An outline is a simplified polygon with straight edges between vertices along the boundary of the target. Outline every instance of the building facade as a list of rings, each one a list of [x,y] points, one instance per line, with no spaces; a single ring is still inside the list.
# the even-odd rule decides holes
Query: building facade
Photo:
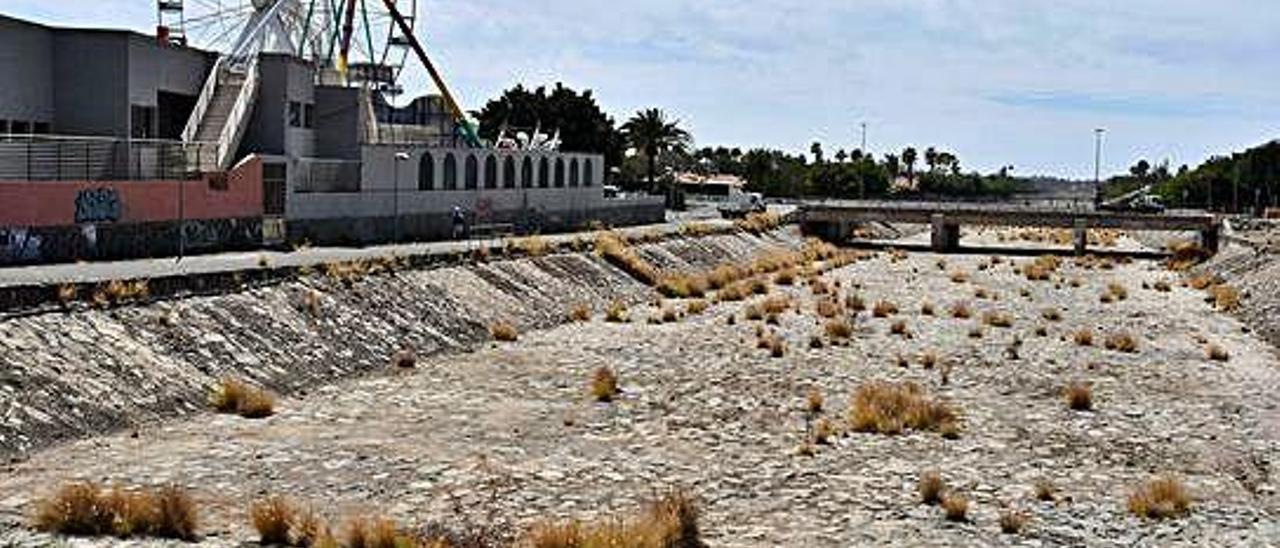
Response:
[[[665,214],[660,198],[605,199],[603,189],[606,170],[601,155],[463,146],[437,97],[424,97],[401,108],[392,107],[368,89],[343,85],[335,74],[289,54],[258,53],[247,63],[232,65],[227,58],[128,31],[54,28],[0,16],[0,73],[14,76],[0,85],[0,264],[153,256],[308,242],[319,245],[451,238],[456,210],[462,210],[469,229],[492,234],[548,232],[579,228],[595,221],[615,225],[660,222]]]

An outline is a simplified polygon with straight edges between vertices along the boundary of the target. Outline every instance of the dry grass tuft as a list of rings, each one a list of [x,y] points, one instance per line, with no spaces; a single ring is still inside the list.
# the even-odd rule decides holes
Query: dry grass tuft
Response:
[[[1057,490],[1053,483],[1046,479],[1040,479],[1034,484],[1033,493],[1036,499],[1040,501],[1049,502],[1056,500],[1056,494]]]
[[[1227,284],[1216,284],[1208,288],[1209,295],[1217,309],[1223,311],[1233,311],[1239,308],[1241,300],[1241,294],[1239,290]]]
[[[290,533],[297,518],[297,513],[292,503],[287,499],[281,496],[272,496],[254,502],[250,508],[250,520],[255,530],[258,534],[260,543],[264,545],[289,545],[292,539]]]
[[[605,317],[606,321],[612,323],[624,323],[628,321],[627,314],[627,307],[622,301],[614,301],[607,307]]]
[[[548,240],[538,235],[532,235],[530,236],[521,238],[507,242],[507,247],[518,251],[530,257],[539,257],[549,253],[551,246]]]
[[[967,272],[956,270],[958,271],[953,271],[950,275],[950,279],[953,283],[960,284],[965,283],[969,281],[969,275]]]
[[[1073,333],[1073,340],[1077,346],[1093,346],[1094,334],[1093,329],[1086,328],[1082,328]]]
[[[845,308],[855,313],[865,311],[867,307],[861,295],[851,294],[845,298]]]
[[[218,413],[233,413],[245,418],[264,418],[274,414],[274,396],[264,390],[235,379],[224,379],[215,389],[210,398],[210,404]]]
[[[1137,338],[1127,331],[1120,331],[1108,335],[1104,342],[1105,349],[1127,353],[1137,353],[1139,345]]]
[[[699,315],[705,312],[709,307],[708,301],[701,299],[697,299],[686,303],[685,312],[689,315]]]
[[[952,317],[958,319],[967,319],[972,316],[972,312],[967,302],[956,302],[951,306],[950,311]]]
[[[918,481],[917,488],[922,504],[935,505],[941,503],[942,497],[946,490],[946,485],[944,480],[939,472],[934,470],[930,470],[922,473]]]
[[[540,523],[534,526],[518,545],[534,548],[699,548],[703,546],[698,523],[701,511],[696,501],[684,491],[676,491],[660,499],[647,503],[641,512],[629,518],[608,518],[590,524],[577,521],[558,523]]]
[[[975,325],[970,328],[968,335],[969,337],[975,339],[980,339],[985,336],[985,332],[981,325]]]
[[[1132,492],[1128,499],[1128,510],[1136,516],[1153,519],[1163,519],[1183,516],[1189,513],[1192,499],[1187,489],[1175,478],[1168,476],[1152,479]]]
[[[651,286],[659,281],[660,275],[657,269],[640,255],[618,234],[610,231],[600,231],[596,236],[594,246],[597,253],[610,263],[623,270],[636,279]]]
[[[1166,280],[1157,280],[1153,285],[1153,288],[1155,291],[1167,293],[1172,291],[1171,284]]]
[[[492,323],[489,328],[491,336],[496,340],[506,342],[513,342],[519,339],[519,333],[515,326],[508,322],[503,320],[499,320]]]
[[[681,274],[665,276],[658,282],[657,289],[662,295],[671,298],[703,298],[710,287],[705,277],[697,275]]]
[[[805,408],[806,412],[811,415],[817,415],[823,411],[825,403],[825,399],[821,392],[816,388],[810,388],[806,395]]]
[[[1013,319],[1009,314],[997,311],[988,311],[983,314],[983,323],[992,327],[1005,328],[1010,328],[1013,324]]]
[[[837,300],[828,298],[824,298],[816,303],[815,310],[818,316],[822,318],[833,318],[840,313],[841,308]]]
[[[1056,308],[1047,308],[1041,311],[1041,316],[1044,320],[1052,322],[1058,322],[1063,320],[1063,316],[1060,310]]]
[[[764,313],[770,315],[775,315],[782,314],[791,308],[791,301],[787,297],[780,295],[774,295],[764,299],[761,304]]]
[[[570,321],[579,322],[588,322],[591,318],[591,308],[586,304],[580,303],[573,306],[568,313],[568,317]]]
[[[899,311],[897,305],[890,301],[886,300],[880,300],[875,303],[872,311],[874,316],[878,318],[884,318],[898,313]]]
[[[908,328],[906,321],[900,319],[893,322],[890,327],[890,334],[908,337],[910,337],[911,334]]]
[[[781,226],[782,220],[781,216],[775,213],[769,212],[763,212],[761,213],[751,213],[746,217],[735,222],[735,227],[743,231],[759,235],[773,230]]]
[[[57,298],[61,305],[67,306],[78,298],[78,286],[73,283],[65,283],[58,286],[56,292]]]
[[[35,529],[46,532],[78,536],[92,536],[113,535],[120,537],[144,536],[194,541],[198,524],[198,517],[195,503],[185,489],[175,486],[127,491],[117,488],[107,493],[94,483],[70,483],[62,486],[54,496],[37,502],[32,524]]]
[[[1066,387],[1063,391],[1063,395],[1069,408],[1078,411],[1089,411],[1093,409],[1092,388],[1088,383],[1078,382],[1073,382]]]
[[[1019,534],[1023,529],[1030,519],[1029,515],[1024,512],[1011,509],[1007,509],[1000,513],[999,523],[1002,533],[1007,534]]]
[[[393,369],[411,369],[415,367],[417,358],[416,353],[413,348],[404,348],[393,353],[390,364]]]
[[[955,522],[968,522],[968,515],[969,503],[966,497],[958,493],[952,492],[943,496],[941,503],[946,519]]]
[[[795,268],[788,268],[778,272],[774,277],[773,281],[776,285],[785,286],[790,286],[794,285],[797,277],[797,272]]]
[[[591,394],[596,401],[603,402],[611,402],[620,392],[618,376],[612,369],[607,366],[601,366],[595,370],[592,376],[590,387]]]
[[[935,310],[934,306],[931,302],[925,301],[927,302],[922,303],[920,310],[921,315],[926,316],[935,316]]]
[[[1205,346],[1208,358],[1214,361],[1225,362],[1230,360],[1230,353],[1223,347],[1215,343],[1211,343]]]
[[[1117,282],[1110,282],[1107,287],[1105,295],[1110,295],[1114,300],[1121,301],[1128,299],[1128,291],[1125,286]]]
[[[875,381],[861,385],[855,393],[848,415],[852,430],[865,433],[898,434],[906,430],[938,431],[948,424],[958,421],[956,413],[946,404],[934,401],[917,385],[911,382],[899,383]]]
[[[921,355],[920,361],[923,368],[927,370],[931,370],[939,363],[940,359],[938,355],[935,351],[927,351]]]
[[[824,329],[827,336],[833,339],[847,339],[852,337],[854,331],[852,325],[846,320],[838,318],[826,321]]]
[[[1199,243],[1191,240],[1184,240],[1172,243],[1168,246],[1172,254],[1166,263],[1167,268],[1174,271],[1184,271],[1202,262],[1212,256]]]

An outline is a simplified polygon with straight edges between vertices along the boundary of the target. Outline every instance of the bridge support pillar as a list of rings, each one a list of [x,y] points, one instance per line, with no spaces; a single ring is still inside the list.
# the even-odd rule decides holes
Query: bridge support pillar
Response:
[[[1220,246],[1220,232],[1219,225],[1215,225],[1211,228],[1205,229],[1200,232],[1201,247],[1209,253],[1214,254],[1218,253]]]
[[[944,253],[954,251],[959,248],[960,232],[960,228],[958,224],[947,222],[944,214],[933,214],[931,217],[931,247],[934,252]]]
[[[1088,239],[1088,224],[1086,219],[1075,219],[1073,223],[1073,233],[1074,253],[1077,255],[1083,255],[1087,253]]]

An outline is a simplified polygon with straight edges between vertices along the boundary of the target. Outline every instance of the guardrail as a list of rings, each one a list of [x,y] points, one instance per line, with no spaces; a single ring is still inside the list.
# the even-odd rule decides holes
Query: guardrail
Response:
[[[257,56],[253,58],[246,70],[247,74],[233,107],[227,117],[219,139],[217,160],[220,170],[229,168],[245,131],[247,127],[247,118],[251,113],[250,108],[257,99],[259,77]]]
[[[196,178],[202,173],[217,171],[217,145],[213,143],[160,140],[36,135],[14,135],[0,134],[0,180],[23,181],[88,180],[112,181],[117,180],[179,180]]]
[[[220,56],[214,64],[184,129],[181,137],[184,142],[190,142],[195,140],[200,126],[216,92],[221,71],[226,58]]]

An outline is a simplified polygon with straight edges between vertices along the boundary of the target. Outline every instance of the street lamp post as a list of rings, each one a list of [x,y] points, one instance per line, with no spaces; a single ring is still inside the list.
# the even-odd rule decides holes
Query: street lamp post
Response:
[[[399,166],[401,162],[407,161],[411,158],[407,152],[396,152],[394,156],[393,169],[393,243],[398,243],[400,239],[400,217],[398,204],[399,184]]]
[[[867,125],[864,121],[860,124],[861,128],[861,150],[864,155],[868,155],[867,146]]]
[[[1097,128],[1094,130],[1095,134],[1095,188],[1094,203],[1096,209],[1101,203],[1100,165],[1102,146],[1102,139],[1105,132],[1104,128]]]

